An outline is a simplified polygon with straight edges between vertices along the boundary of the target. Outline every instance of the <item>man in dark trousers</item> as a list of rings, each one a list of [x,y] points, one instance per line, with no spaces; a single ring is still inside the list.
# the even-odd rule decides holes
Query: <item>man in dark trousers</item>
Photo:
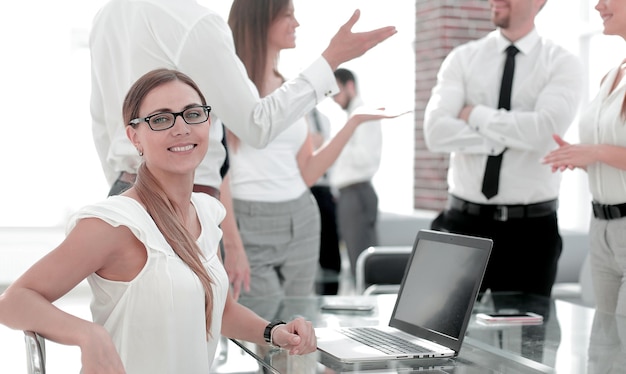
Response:
[[[346,247],[353,276],[355,275],[357,257],[362,251],[379,243],[376,229],[378,213],[378,197],[371,181],[379,167],[382,153],[382,130],[380,121],[368,121],[358,127],[334,164],[331,179],[331,185],[339,190],[337,206],[338,225],[340,236]],[[334,71],[339,91],[333,98],[350,116],[356,109],[364,105],[358,93],[356,78],[353,72],[346,69],[341,68]]]
[[[562,247],[557,218],[560,175],[552,173],[549,166],[541,164],[540,159],[554,147],[552,134],[563,135],[575,117],[582,94],[582,66],[576,57],[558,45],[538,35],[533,21],[546,0],[490,0],[492,21],[498,28],[483,38],[455,48],[443,62],[425,113],[424,130],[427,147],[434,152],[451,152],[448,174],[449,195],[447,209],[432,222],[432,229],[492,238],[494,246],[481,291],[515,291],[550,296]]]

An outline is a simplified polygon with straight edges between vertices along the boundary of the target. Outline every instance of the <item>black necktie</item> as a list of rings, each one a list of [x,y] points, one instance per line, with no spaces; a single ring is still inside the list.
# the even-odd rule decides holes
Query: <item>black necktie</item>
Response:
[[[519,51],[514,45],[510,45],[506,50],[507,55],[502,78],[498,108],[502,108],[507,110],[511,110],[511,91],[515,65],[515,56]],[[489,199],[498,194],[500,167],[505,150],[497,156],[488,156],[482,186],[482,192],[485,197]]]

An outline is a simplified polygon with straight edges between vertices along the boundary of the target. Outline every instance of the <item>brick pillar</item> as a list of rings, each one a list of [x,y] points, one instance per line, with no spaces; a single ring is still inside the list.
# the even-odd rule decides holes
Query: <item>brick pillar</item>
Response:
[[[430,96],[431,91],[436,82],[436,76],[440,66],[446,56],[454,47],[472,40],[478,39],[494,29],[490,16],[489,5],[487,1],[481,0],[416,0],[416,32],[415,45],[416,67],[415,106],[415,139],[414,162],[414,209],[443,210],[447,196],[447,184],[446,179],[449,154],[433,153],[427,149],[424,141],[423,130],[424,111]]]

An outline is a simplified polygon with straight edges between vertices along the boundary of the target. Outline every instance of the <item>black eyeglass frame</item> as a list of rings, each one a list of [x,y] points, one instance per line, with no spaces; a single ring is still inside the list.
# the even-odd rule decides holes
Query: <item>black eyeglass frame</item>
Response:
[[[211,110],[211,106],[207,105],[196,105],[187,108],[180,112],[162,112],[156,113],[146,117],[142,117],[133,119],[129,121],[129,125],[134,127],[142,122],[146,122],[152,131],[162,131],[167,130],[171,128],[175,125],[176,119],[179,115],[185,123],[191,125],[204,123],[204,122],[208,121]],[[166,114],[170,114],[174,116],[172,123],[169,127],[160,129],[154,129],[150,123],[150,119],[156,116],[163,115]],[[207,116],[206,119],[200,122],[195,122],[189,123],[183,115],[187,110],[202,108],[205,112]]]

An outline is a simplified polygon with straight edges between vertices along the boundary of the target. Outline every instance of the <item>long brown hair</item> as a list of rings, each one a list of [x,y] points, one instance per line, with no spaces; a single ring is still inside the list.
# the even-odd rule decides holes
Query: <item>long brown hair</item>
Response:
[[[210,328],[212,320],[213,294],[212,289],[213,282],[202,262],[203,254],[196,241],[183,224],[182,220],[178,218],[182,209],[170,200],[160,184],[143,162],[139,168],[135,185],[135,189],[141,201],[170,246],[182,261],[197,275],[203,286],[205,294],[205,310],[207,339],[210,335]],[[157,69],[147,73],[137,80],[129,90],[123,104],[123,115],[124,123],[128,126],[131,119],[139,117],[139,110],[146,95],[156,88],[172,81],[180,81],[190,86],[198,93],[203,105],[206,105],[206,101],[197,85],[186,75],[178,71],[166,69]]]
[[[231,6],[228,22],[233,34],[236,53],[243,63],[247,71],[248,76],[262,96],[266,92],[264,75],[267,67],[267,44],[269,29],[276,18],[288,7],[290,0],[234,0]],[[227,134],[227,140],[230,150],[236,151],[240,140],[229,130]],[[278,70],[273,70],[276,75],[282,77]]]
[[[231,7],[229,16],[228,23],[233,33],[235,48],[237,54],[246,68],[249,77],[261,93],[264,92],[264,76],[267,66],[267,44],[269,29],[276,18],[289,6],[290,0],[234,0]],[[275,73],[280,76],[277,70]]]

